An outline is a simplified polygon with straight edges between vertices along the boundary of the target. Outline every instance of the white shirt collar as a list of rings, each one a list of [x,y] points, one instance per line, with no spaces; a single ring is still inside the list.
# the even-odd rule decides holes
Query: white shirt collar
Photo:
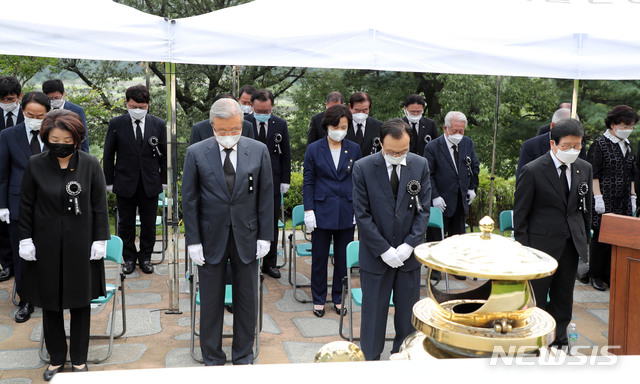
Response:
[[[626,139],[623,140],[613,135],[609,129],[608,129],[604,132],[603,136],[604,136],[614,143],[618,144],[622,141],[629,143],[629,141],[630,140]]]

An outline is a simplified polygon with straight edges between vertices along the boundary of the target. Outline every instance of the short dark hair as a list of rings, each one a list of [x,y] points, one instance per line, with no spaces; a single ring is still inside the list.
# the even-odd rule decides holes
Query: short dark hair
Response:
[[[340,92],[334,91],[328,94],[326,98],[326,103],[336,103],[344,104],[344,98],[343,96]]]
[[[259,89],[261,90],[257,90],[252,94],[251,99],[251,103],[252,103],[256,100],[264,102],[267,101],[271,101],[272,106],[274,103],[275,98],[271,91],[264,89]]]
[[[43,142],[48,145],[49,143],[49,135],[51,130],[55,128],[61,129],[70,132],[73,138],[76,149],[80,149],[85,137],[85,129],[81,118],[77,113],[63,109],[55,109],[47,114],[42,123],[40,131],[40,135]]]
[[[64,94],[64,85],[62,81],[58,79],[52,79],[45,81],[42,85],[42,92],[48,95],[48,94],[52,93],[57,92]]]
[[[405,132],[411,137],[412,128],[400,118],[396,118],[385,121],[381,126],[380,131],[380,142],[383,143],[384,142],[384,138],[388,135],[396,139],[401,139]]]
[[[404,107],[408,107],[410,105],[414,104],[418,104],[422,105],[423,109],[426,105],[426,100],[421,96],[417,94],[412,94],[407,96],[404,103]]]
[[[584,137],[585,133],[583,125],[577,120],[572,118],[567,118],[560,121],[554,124],[553,128],[550,132],[551,138],[555,143],[557,145],[563,137],[568,136]]]
[[[369,103],[369,107],[372,107],[372,100],[369,94],[365,92],[356,92],[352,94],[351,93],[349,100],[349,104],[352,108],[355,103],[356,103],[368,101]]]
[[[15,94],[17,96],[21,95],[22,89],[21,85],[15,77],[11,76],[0,76],[0,98],[3,98],[9,95]]]
[[[321,125],[323,130],[327,132],[328,126],[337,127],[342,117],[346,117],[348,121],[348,127],[352,127],[352,114],[349,108],[342,104],[337,104],[325,110],[322,121]]]
[[[252,95],[255,93],[256,89],[256,88],[250,85],[245,85],[239,89],[238,97],[242,96],[243,93],[248,93],[246,94]]]
[[[616,125],[622,123],[629,125],[634,124],[638,122],[639,117],[636,111],[632,108],[628,106],[624,105],[618,105],[608,112],[605,119],[605,123],[606,127],[610,129],[612,124]]]
[[[229,98],[235,100],[237,99],[231,94],[229,93],[219,93],[214,97],[213,102],[214,103],[219,100],[225,98]]]
[[[143,103],[147,104],[150,103],[150,94],[146,86],[139,84],[141,85],[135,85],[128,88],[125,93],[126,101],[133,100],[138,103]]]
[[[36,91],[26,93],[22,98],[21,103],[21,108],[24,109],[30,103],[36,103],[40,104],[45,107],[47,112],[51,111],[50,101],[46,94]]]

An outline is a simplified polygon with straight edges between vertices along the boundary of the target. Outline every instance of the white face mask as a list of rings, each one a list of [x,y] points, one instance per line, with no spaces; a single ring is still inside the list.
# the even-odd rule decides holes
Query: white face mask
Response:
[[[615,131],[615,136],[623,140],[627,139],[629,137],[633,130],[631,129],[619,129]]]
[[[555,153],[556,158],[565,164],[571,164],[575,162],[575,161],[578,157],[580,153],[580,151],[572,148],[565,151],[561,151],[559,148]]]
[[[420,120],[422,116],[421,115],[415,116],[411,115],[405,108],[405,115],[407,119],[410,123],[418,123]]]
[[[50,104],[52,109],[59,109],[63,107],[65,100],[63,99],[58,99],[54,100],[50,100]]]
[[[241,108],[244,114],[250,114],[252,111],[252,106],[250,105],[241,105]]]
[[[450,142],[456,145],[458,145],[461,141],[464,136],[465,135],[459,134],[455,134],[453,135],[448,135],[448,137],[447,137]]]
[[[0,108],[6,112],[12,112],[17,108],[18,104],[17,100],[16,102],[10,103],[0,103]]]
[[[389,164],[394,165],[398,165],[402,164],[405,160],[407,156],[407,154],[402,155],[397,157],[389,155],[383,152],[383,155],[385,159]]]
[[[29,129],[33,131],[37,131],[40,130],[43,119],[39,119],[29,118],[25,116],[24,119],[25,124]]]
[[[147,113],[147,110],[145,109],[133,108],[135,109],[128,109],[128,112],[133,119],[136,120],[142,120],[146,117]]]
[[[228,149],[234,147],[238,142],[240,140],[241,134],[235,135],[231,135],[223,136],[217,135],[214,130],[214,135],[219,144]]]
[[[368,118],[368,114],[362,113],[354,113],[352,117],[354,122],[355,122],[358,124],[363,124],[366,120]]]
[[[331,140],[335,141],[340,142],[346,137],[347,131],[346,129],[342,130],[340,130],[328,128],[328,135]]]

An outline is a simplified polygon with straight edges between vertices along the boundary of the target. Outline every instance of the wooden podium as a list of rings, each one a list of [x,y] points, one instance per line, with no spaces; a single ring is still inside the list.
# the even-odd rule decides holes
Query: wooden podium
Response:
[[[602,216],[602,220],[599,238],[600,242],[612,244],[611,259],[611,274],[608,342],[610,346],[620,346],[620,349],[612,349],[611,352],[620,355],[640,355],[640,218],[609,213]]]

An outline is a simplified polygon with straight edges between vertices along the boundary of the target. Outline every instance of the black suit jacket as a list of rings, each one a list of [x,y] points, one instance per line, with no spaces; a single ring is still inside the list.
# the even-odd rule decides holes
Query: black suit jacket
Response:
[[[593,193],[591,187],[593,178],[591,164],[579,158],[571,166],[571,186],[568,199],[565,197],[558,173],[550,153],[546,154],[523,166],[521,175],[516,184],[513,219],[515,239],[522,244],[545,252],[557,259],[561,257],[569,234],[581,258],[587,255],[588,232],[591,225],[591,214]],[[578,185],[586,186],[589,190],[584,197],[586,201],[586,211],[581,211],[580,197],[578,193]]]
[[[546,135],[540,135],[525,141],[522,146],[517,168],[516,177],[516,182],[520,175],[522,167],[533,160],[538,158],[550,150],[550,134],[548,130]],[[586,161],[587,159],[585,142],[583,138],[583,145],[579,157],[580,158]]]
[[[290,184],[291,180],[291,154],[289,134],[287,123],[284,119],[278,117],[272,114],[268,121],[267,128],[266,143],[270,156],[273,180],[274,195],[280,195],[280,184]],[[246,120],[253,124],[254,134],[255,139],[259,137],[257,130],[259,126],[253,114],[244,116]],[[279,139],[281,143],[275,143]]]
[[[162,192],[162,185],[167,183],[166,141],[166,126],[164,120],[149,114],[145,117],[144,138],[141,151],[137,147],[132,120],[129,114],[124,114],[112,119],[109,124],[105,140],[103,159],[103,168],[107,185],[113,185],[113,193],[126,198],[134,197],[141,175],[146,197],[156,196]],[[158,156],[148,141],[153,135],[159,140],[158,148],[163,156]]]
[[[381,147],[379,139],[382,122],[372,117],[368,117],[365,124],[365,131],[363,141],[361,145],[361,151],[363,158],[373,153],[380,151]],[[354,122],[352,126],[348,128],[347,132],[346,139],[356,142],[355,127],[356,123]]]
[[[324,116],[324,112],[320,112],[312,116],[310,123],[308,132],[307,137],[307,145],[308,145],[326,136],[326,131],[322,127],[322,121]]]
[[[542,135],[550,132],[550,128],[551,122],[540,127],[539,128],[536,134],[536,136]]]
[[[20,105],[12,112],[14,115],[13,120],[14,118],[14,125],[24,122],[24,116]],[[0,111],[0,131],[1,131],[6,128],[5,127],[4,111]],[[17,119],[15,119],[15,114],[17,110]]]
[[[204,120],[200,122],[193,125],[191,132],[191,136],[190,143],[191,145],[208,138],[213,136],[213,131],[212,126],[209,120]],[[242,132],[241,135],[250,138],[254,139],[254,133],[252,124],[248,120],[243,120]]]
[[[438,137],[437,128],[434,120],[424,117],[422,117],[416,126],[416,129],[411,137],[410,148],[410,152],[415,153],[421,156],[424,154],[424,149],[427,143],[434,139]],[[406,116],[401,119],[406,123],[413,128],[413,124],[409,122]]]

